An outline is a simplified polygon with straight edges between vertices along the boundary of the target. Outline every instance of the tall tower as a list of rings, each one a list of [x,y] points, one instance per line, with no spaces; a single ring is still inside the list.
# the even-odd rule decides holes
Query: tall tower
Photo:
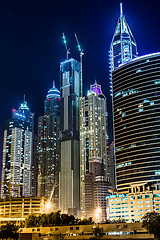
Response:
[[[159,114],[160,102],[160,81],[159,77],[160,67],[160,53],[156,53],[139,57],[134,59],[127,63],[119,67],[113,71],[113,94],[114,116],[115,141],[116,163],[116,170],[117,188],[118,192],[128,193],[137,188],[138,189],[145,190],[145,185],[148,184],[150,185],[155,184],[154,189],[160,189],[160,118]]]
[[[110,73],[111,87],[112,85],[112,71],[118,67],[119,65],[129,61],[130,60],[136,57],[137,57],[137,46],[136,42],[123,13],[122,7],[122,3],[120,3],[120,16],[118,20],[114,35],[113,36],[112,41],[110,46],[109,59],[110,69]]]
[[[31,192],[31,175],[32,153],[32,148],[33,126],[33,120],[34,114],[30,112],[29,107],[28,109],[27,102],[24,100],[18,110],[12,109],[12,119],[7,122],[7,126],[4,132],[3,153],[2,177],[1,193],[1,197],[4,198],[8,196],[14,196],[12,197],[21,196],[26,196],[24,197],[30,196]]]
[[[107,168],[107,147],[106,149],[107,144],[106,140],[107,136],[106,127],[106,99],[102,92],[100,84],[99,86],[96,81],[93,85],[90,85],[90,89],[88,92],[87,98],[83,97],[80,101],[80,181],[81,213],[82,216],[89,216],[85,212],[91,211],[85,207],[87,200],[87,196],[85,192],[86,185],[87,181],[86,178],[90,177],[85,175],[92,172],[89,166],[89,160],[95,155],[92,153],[96,152],[96,159],[100,159],[100,163],[99,165],[101,169],[99,176],[104,176],[105,180],[109,180]],[[92,210],[93,212],[93,205]]]
[[[80,74],[81,72],[80,63],[74,59],[71,58],[61,63],[60,68],[60,75],[61,73],[60,82],[61,91],[60,114],[60,130],[61,152],[61,163],[59,177],[59,206],[60,210],[76,215],[78,213],[80,202],[80,195],[79,193],[80,189],[79,185],[80,171],[80,154],[79,150],[80,146],[79,137],[79,101],[81,89],[80,88]]]
[[[55,86],[55,82],[53,82],[53,87],[49,90],[44,103],[44,116],[39,117],[38,124],[38,164],[39,168],[38,181],[38,196],[41,197],[51,198],[51,193],[55,183],[56,185],[53,195],[52,201],[54,202],[56,208],[58,208],[58,204],[59,180],[59,153],[60,149],[59,136],[60,114],[60,94],[59,90]]]

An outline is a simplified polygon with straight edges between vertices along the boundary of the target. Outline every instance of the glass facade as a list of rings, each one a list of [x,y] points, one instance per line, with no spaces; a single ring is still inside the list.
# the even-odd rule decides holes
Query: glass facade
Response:
[[[113,71],[113,95],[114,117],[115,144],[116,164],[117,187],[118,191],[127,192],[130,185],[135,184],[139,184],[145,182],[155,183],[160,181],[160,118],[159,114],[160,102],[160,53],[152,54],[137,58],[119,67]]]
[[[55,209],[58,209],[59,191],[59,173],[60,143],[59,138],[60,116],[60,94],[59,90],[55,87],[55,83],[53,81],[53,87],[49,90],[44,103],[44,116],[39,117],[38,122],[38,149],[37,147],[38,155],[38,164],[39,168],[38,183],[38,197],[42,197],[51,198],[54,203]],[[52,197],[51,195],[54,185],[55,187]]]
[[[61,150],[60,156],[61,160],[60,164],[59,183],[59,209],[70,214],[77,215],[80,207],[80,152],[79,129],[79,101],[81,89],[80,79],[81,73],[81,69],[80,64],[76,59],[71,58],[61,63],[60,68],[60,87],[61,91],[60,112],[60,146]]]
[[[12,108],[12,119],[7,122],[6,126],[6,130],[4,131],[3,152],[2,174],[1,191],[1,198],[4,198],[8,196],[17,197],[23,196],[27,197],[31,195],[31,174],[32,154],[33,132],[33,124],[34,114],[28,109],[27,103],[24,98],[24,100],[18,110]]]

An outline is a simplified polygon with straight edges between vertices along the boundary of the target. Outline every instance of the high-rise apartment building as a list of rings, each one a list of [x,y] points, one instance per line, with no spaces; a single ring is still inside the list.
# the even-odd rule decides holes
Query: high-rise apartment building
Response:
[[[113,71],[113,95],[114,117],[115,144],[116,162],[116,168],[117,188],[118,192],[124,192],[122,193],[132,192],[132,188],[140,186],[140,190],[143,190],[145,184],[159,184],[155,189],[160,189],[160,118],[159,114],[160,102],[160,53],[156,53],[136,58],[127,63],[123,64]]]
[[[67,212],[70,214],[78,215],[77,214],[79,210],[80,200],[80,165],[80,157],[79,126],[79,99],[81,90],[80,77],[81,70],[79,62],[71,58],[61,63],[60,68],[61,77],[60,80],[61,95],[60,108],[60,131],[61,151],[60,155],[61,157],[61,161],[59,177],[59,207],[62,211]]]
[[[60,146],[59,137],[60,115],[60,94],[59,90],[55,86],[55,82],[53,82],[53,87],[49,90],[44,103],[44,116],[39,117],[38,124],[38,166],[39,170],[38,177],[38,197],[45,197],[50,199],[51,196],[54,205],[55,203],[55,208],[58,208],[59,185],[59,162]],[[50,194],[53,193],[53,196]]]
[[[32,147],[33,125],[33,120],[34,114],[30,112],[29,107],[28,109],[27,103],[24,98],[24,102],[21,105],[18,110],[12,109],[12,119],[7,122],[6,130],[4,131],[3,154],[2,174],[1,193],[1,197],[4,198],[8,196],[14,196],[12,197],[21,196],[26,196],[24,197],[30,196],[31,190],[31,175],[32,153]]]
[[[106,201],[106,196],[110,194],[108,191],[110,189],[110,185],[108,181],[107,182],[106,177],[104,173],[104,167],[102,158],[98,156],[98,152],[94,151],[92,153],[93,155],[89,157],[89,173],[86,173],[84,177],[84,190],[83,195],[84,193],[83,205],[83,209],[82,216],[86,218],[90,218],[91,217],[97,222],[105,221],[107,217],[107,213],[106,208],[107,210]]]
[[[101,172],[98,176],[105,176],[105,180],[109,180],[108,172],[106,168],[107,164],[107,147],[106,149],[107,144],[106,140],[107,136],[106,129],[106,99],[102,92],[100,84],[99,86],[96,81],[95,84],[91,85],[86,99],[84,96],[80,101],[80,185],[81,211],[81,215],[85,217],[86,213],[85,206],[87,195],[85,195],[86,190],[85,190],[87,182],[86,178],[86,174],[90,173],[91,171],[89,168],[89,159],[94,156],[93,154],[96,150],[96,156],[101,159]]]

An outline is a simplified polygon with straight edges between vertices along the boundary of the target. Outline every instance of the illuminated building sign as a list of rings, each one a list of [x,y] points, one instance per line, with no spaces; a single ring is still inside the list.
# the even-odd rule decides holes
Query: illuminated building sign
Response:
[[[14,115],[14,118],[16,118],[24,120],[26,119],[26,116],[23,114],[17,111],[13,111]]]
[[[115,195],[110,195],[106,197],[106,199],[113,198],[125,197],[129,195],[127,194],[119,194]]]

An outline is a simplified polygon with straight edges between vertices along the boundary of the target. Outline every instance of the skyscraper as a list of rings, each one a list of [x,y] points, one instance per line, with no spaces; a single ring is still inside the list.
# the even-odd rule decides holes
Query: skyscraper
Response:
[[[113,71],[113,94],[114,116],[115,145],[116,157],[116,166],[117,186],[118,192],[131,192],[137,188],[144,191],[147,184],[151,185],[154,184],[154,189],[160,189],[160,119],[159,115],[160,101],[160,80],[159,76],[160,68],[160,53],[156,53],[136,58],[122,65]]]
[[[21,105],[18,110],[12,109],[12,119],[7,122],[6,130],[4,131],[3,154],[2,176],[1,193],[1,197],[3,198],[7,196],[14,196],[12,197],[21,196],[26,196],[24,197],[30,196],[31,190],[31,175],[32,153],[32,147],[33,125],[33,120],[34,114],[30,112],[29,107],[28,109],[27,103],[24,98],[24,102]]]
[[[80,202],[80,195],[79,193],[80,189],[79,185],[80,171],[80,155],[79,128],[79,108],[80,86],[80,75],[81,71],[79,62],[71,58],[61,63],[60,68],[61,77],[60,78],[61,95],[60,108],[60,130],[61,152],[61,161],[59,177],[59,207],[62,211],[67,212],[75,215],[78,213]]]
[[[91,211],[85,207],[87,200],[86,189],[87,184],[92,184],[87,182],[87,178],[89,181],[90,175],[86,176],[86,174],[90,173],[94,175],[91,169],[89,169],[89,165],[92,166],[94,164],[89,164],[89,161],[94,162],[90,159],[94,156],[99,160],[100,159],[99,165],[101,170],[96,176],[104,176],[105,180],[109,180],[109,176],[106,168],[107,164],[107,144],[106,137],[107,139],[106,126],[106,99],[102,92],[100,84],[99,86],[96,81],[94,85],[90,85],[90,89],[88,92],[87,98],[83,97],[80,101],[80,182],[81,190],[80,194],[81,200],[81,212],[82,216],[86,216],[86,211]],[[93,177],[93,181],[92,185],[95,185],[95,175]],[[92,154],[96,152],[96,155]],[[92,187],[92,191],[94,191],[93,189]],[[92,210],[93,212],[93,205]]]
[[[129,61],[137,56],[137,46],[136,42],[123,13],[122,7],[122,3],[120,3],[120,16],[118,20],[114,35],[110,46],[109,59],[110,69],[110,73],[111,87],[112,85],[112,71],[118,67],[119,65]]]
[[[38,124],[38,164],[39,168],[38,185],[38,196],[41,197],[51,198],[54,203],[56,208],[58,208],[59,182],[59,154],[60,149],[59,136],[60,114],[60,94],[59,90],[55,86],[55,82],[53,82],[53,87],[49,90],[44,103],[44,116],[39,117]],[[52,190],[55,186],[53,196],[51,196]]]

